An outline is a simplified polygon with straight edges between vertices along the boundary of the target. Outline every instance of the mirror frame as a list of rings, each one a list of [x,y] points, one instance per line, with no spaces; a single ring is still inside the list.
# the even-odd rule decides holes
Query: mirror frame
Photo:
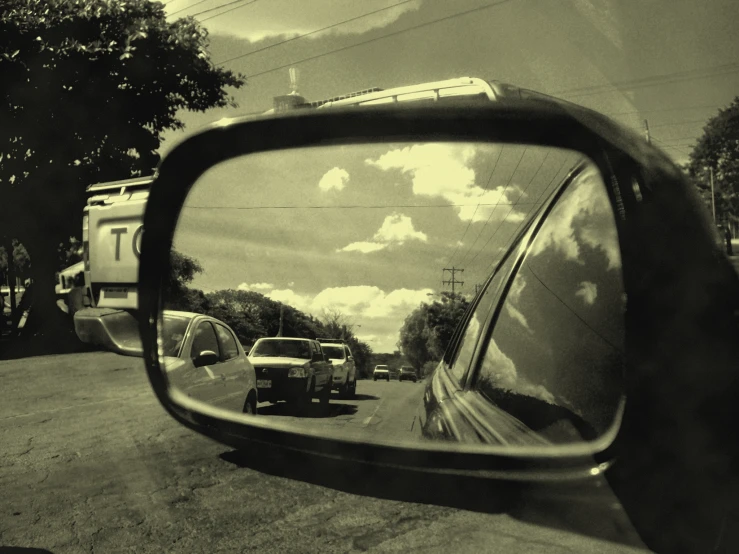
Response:
[[[263,443],[330,458],[395,468],[516,481],[556,481],[597,477],[614,463],[624,427],[615,425],[612,434],[595,448],[589,443],[556,448],[549,452],[518,449],[511,451],[486,445],[436,442],[423,442],[402,445],[368,444],[348,439],[329,439],[310,432],[297,432],[277,423],[266,424],[256,417],[252,423],[226,412],[191,402],[177,391],[169,391],[165,373],[160,368],[157,353],[157,322],[160,311],[160,287],[169,269],[169,255],[179,214],[192,185],[213,165],[246,154],[312,146],[412,141],[425,142],[499,142],[569,149],[585,154],[597,167],[604,177],[619,226],[618,193],[615,180],[607,179],[623,164],[630,168],[650,168],[650,178],[680,181],[676,168],[664,153],[646,144],[641,136],[590,110],[541,100],[530,100],[511,103],[424,105],[386,105],[325,110],[299,110],[274,116],[224,119],[182,141],[163,159],[149,197],[145,215],[140,268],[139,323],[148,375],[157,398],[169,414],[186,427],[236,449]]]

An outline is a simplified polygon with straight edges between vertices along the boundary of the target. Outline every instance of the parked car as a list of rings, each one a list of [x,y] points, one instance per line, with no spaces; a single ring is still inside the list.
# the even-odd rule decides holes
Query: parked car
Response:
[[[416,370],[411,366],[401,366],[398,379],[400,381],[409,380],[414,382],[414,383],[418,381],[418,376]]]
[[[389,382],[390,378],[390,371],[388,365],[376,365],[373,371],[373,380],[384,379]]]
[[[356,393],[356,370],[354,358],[349,347],[343,339],[317,338],[324,352],[333,366],[332,390],[337,390],[342,398],[353,398]]]
[[[255,370],[232,330],[229,326],[215,318],[198,313],[164,310],[162,318],[162,328],[159,340],[159,354],[161,363],[172,386],[194,399],[222,408],[256,415],[258,399]]]
[[[329,402],[333,376],[333,366],[318,341],[309,339],[280,337],[276,338],[261,338],[255,343],[248,356],[256,371],[259,400],[275,403],[282,400],[294,405],[298,411],[305,409],[314,397],[319,398],[322,405],[327,406]]]

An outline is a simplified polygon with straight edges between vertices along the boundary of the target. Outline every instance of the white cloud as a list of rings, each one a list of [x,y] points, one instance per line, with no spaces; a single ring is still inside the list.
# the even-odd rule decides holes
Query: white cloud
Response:
[[[389,3],[395,0],[385,0],[373,9],[389,8],[362,17],[361,4],[352,2],[337,2],[333,0],[312,0],[311,2],[297,3],[292,0],[272,0],[263,6],[258,3],[248,11],[235,11],[227,17],[215,18],[206,25],[211,32],[225,33],[255,42],[269,38],[281,37],[285,39],[299,35],[306,35],[305,40],[325,39],[329,35],[357,35],[385,27],[393,23],[405,13],[418,10],[423,0],[416,0],[394,7]],[[347,22],[322,32],[313,32],[325,26],[327,22],[340,22]],[[182,9],[182,4],[172,4],[172,10]]]
[[[612,210],[601,178],[597,169],[590,167],[570,185],[567,202],[558,204],[547,219],[546,225],[540,231],[531,249],[531,255],[537,255],[551,247],[559,249],[566,258],[580,264],[585,263],[580,258],[580,244],[584,243],[591,247],[600,249],[606,255],[609,270],[621,268],[621,259],[618,238]]]
[[[579,284],[579,288],[575,294],[576,296],[580,296],[586,304],[593,305],[597,297],[597,286],[594,282],[584,281]]]
[[[411,218],[405,215],[397,213],[391,215],[386,217],[380,228],[374,235],[370,241],[361,241],[352,243],[336,251],[358,251],[364,253],[368,253],[381,250],[395,244],[402,245],[407,241],[412,240],[417,240],[423,242],[427,242],[427,235],[420,231],[415,230]]]
[[[477,152],[473,145],[434,143],[409,146],[401,149],[390,150],[376,159],[365,159],[366,164],[384,171],[398,170],[411,177],[413,193],[420,196],[440,197],[452,204],[459,205],[455,208],[461,220],[474,222],[488,221],[497,204],[510,204],[512,198],[518,198],[523,190],[514,183],[489,190],[485,189],[487,182],[480,186],[476,181],[476,173],[469,165]],[[507,206],[499,211],[502,217],[507,215],[506,220],[515,223],[519,222],[525,217],[522,213]]]
[[[513,282],[509,294],[509,301],[505,303],[508,314],[525,328],[530,331],[531,331],[526,318],[516,305],[519,301],[521,293],[526,286],[526,282],[523,274],[519,273]]]
[[[364,253],[368,253],[376,251],[381,250],[387,247],[387,244],[376,243],[372,242],[364,241],[358,241],[350,244],[341,249],[336,250],[339,251],[358,251]]]
[[[483,379],[488,380],[492,386],[499,389],[512,391],[522,395],[538,398],[550,404],[556,404],[553,394],[540,384],[534,384],[519,376],[513,360],[501,351],[495,340],[492,338],[485,353],[481,374]]]
[[[265,295],[275,301],[281,302],[302,311],[310,311],[311,300],[309,296],[296,293],[291,289],[275,289]]]
[[[345,170],[338,167],[334,167],[325,173],[319,181],[319,188],[323,191],[328,191],[334,189],[339,190],[339,191],[345,188],[346,184],[349,180],[349,173]]]
[[[270,290],[274,289],[274,284],[264,282],[260,283],[249,284],[245,282],[238,285],[237,289],[245,291],[259,291]]]

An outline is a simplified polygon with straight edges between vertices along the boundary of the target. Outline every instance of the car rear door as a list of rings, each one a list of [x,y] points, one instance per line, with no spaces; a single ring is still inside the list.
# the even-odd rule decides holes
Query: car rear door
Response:
[[[223,364],[217,363],[209,366],[195,367],[194,363],[197,356],[205,350],[212,350],[220,358],[220,350],[217,337],[210,321],[206,320],[201,320],[191,327],[190,349],[182,353],[182,357],[189,358],[189,362],[183,371],[182,380],[188,396],[212,405],[217,404],[219,399],[225,394],[224,378],[218,366]]]
[[[221,378],[223,385],[223,395],[219,402],[224,408],[236,411],[242,411],[245,400],[250,388],[249,371],[251,367],[243,351],[231,330],[219,323],[212,322],[216,333],[220,350],[219,362],[216,366],[217,373]]]

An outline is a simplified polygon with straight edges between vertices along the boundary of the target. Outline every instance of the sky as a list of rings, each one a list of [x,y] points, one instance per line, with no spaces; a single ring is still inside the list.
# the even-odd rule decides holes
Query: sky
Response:
[[[640,132],[647,119],[652,141],[682,164],[707,120],[739,93],[739,40],[735,32],[739,3],[734,0],[470,0],[367,0],[360,2],[329,0],[243,0],[169,0],[165,8],[171,19],[193,15],[208,29],[213,61],[246,76],[246,85],[231,92],[239,107],[180,114],[186,129],[167,133],[160,152],[164,154],[185,136],[222,117],[261,113],[273,107],[273,97],[290,92],[289,67],[298,68],[298,92],[310,101],[374,87],[389,88],[463,76],[497,80],[555,95],[597,110]],[[233,177],[221,180],[233,188],[213,194],[206,174],[203,189],[211,199],[258,205],[333,206],[320,209],[245,210],[187,209],[181,220],[183,244],[205,258],[206,271],[198,284],[204,288],[250,288],[317,312],[340,297],[355,319],[359,336],[366,338],[377,352],[395,350],[398,315],[428,294],[449,289],[441,284],[444,263],[464,268],[465,293],[479,281],[526,209],[491,209],[478,203],[515,200],[507,195],[522,191],[546,153],[528,153],[507,191],[503,191],[522,152],[506,147],[493,177],[502,187],[484,185],[497,151],[474,145],[387,145],[355,151],[294,152],[229,162],[239,169],[217,167],[222,176],[251,175],[251,183],[237,187]],[[527,201],[562,154],[550,157],[521,202]],[[448,170],[446,186],[434,185],[433,175]],[[240,269],[231,254],[238,249],[247,254]],[[426,203],[445,207],[391,208]],[[350,204],[385,208],[341,208]]]

